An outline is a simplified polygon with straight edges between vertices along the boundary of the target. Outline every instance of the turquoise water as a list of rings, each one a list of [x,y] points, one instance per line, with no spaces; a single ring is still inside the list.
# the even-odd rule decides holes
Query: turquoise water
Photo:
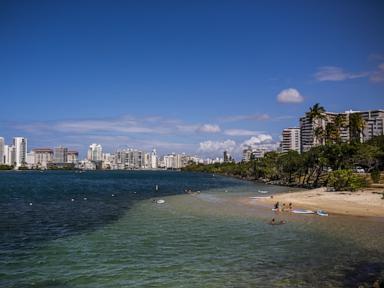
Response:
[[[94,172],[79,174],[68,172],[50,172],[46,173],[0,173],[0,191],[2,196],[0,215],[1,224],[0,287],[354,287],[371,284],[376,279],[384,276],[383,223],[382,219],[333,216],[328,217],[304,216],[286,216],[287,224],[273,227],[267,223],[273,215],[269,208],[243,205],[237,199],[259,194],[258,190],[277,192],[287,191],[284,187],[260,185],[233,179],[209,175],[171,172]],[[201,194],[193,195],[183,194],[185,189],[200,190]],[[152,199],[165,199],[165,204],[155,204]],[[160,186],[157,193],[154,188],[156,184]]]

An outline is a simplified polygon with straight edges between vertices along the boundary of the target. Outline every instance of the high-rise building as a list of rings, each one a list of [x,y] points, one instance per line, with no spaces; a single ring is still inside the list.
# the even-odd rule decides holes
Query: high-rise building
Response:
[[[0,137],[0,164],[4,164],[5,163],[4,148],[5,144],[4,139],[3,137]]]
[[[150,165],[151,167],[150,168],[154,169],[158,168],[158,159],[156,149],[153,149],[151,153],[150,160],[151,164]]]
[[[102,146],[99,144],[94,144],[96,143],[92,144],[89,147],[87,155],[87,159],[91,161],[102,161]]]
[[[369,110],[367,111],[363,111],[355,112],[356,113],[360,114],[363,119],[365,123],[365,126],[362,132],[362,143],[371,139],[375,136],[384,135],[384,110]],[[353,111],[346,111],[345,114],[355,113],[353,112]]]
[[[248,148],[243,149],[243,154],[242,161],[245,162],[249,162],[251,160],[252,154],[252,148],[250,147],[246,147]]]
[[[12,145],[4,145],[4,164],[9,165],[15,165],[15,147]]]
[[[300,143],[300,128],[288,128],[284,129],[282,133],[282,137],[281,146],[282,152],[287,152],[291,150],[292,150],[296,151],[300,153],[301,146]]]
[[[68,148],[63,147],[59,146],[61,147],[55,147],[54,150],[54,163],[67,163],[68,161]]]
[[[223,153],[224,163],[233,162],[233,159],[229,152],[225,150]]]
[[[68,151],[67,154],[67,163],[77,163],[78,161],[78,157],[79,153],[76,151]]]
[[[23,137],[14,137],[13,140],[13,145],[15,148],[15,165],[16,167],[20,167],[22,165],[26,164],[27,146],[27,139]]]
[[[301,150],[303,152],[308,151],[311,147],[324,144],[325,142],[324,137],[316,137],[315,133],[316,129],[321,128],[325,131],[327,123],[334,123],[336,116],[340,115],[344,117],[347,124],[340,128],[340,137],[342,142],[348,142],[351,138],[350,131],[348,127],[349,118],[351,114],[360,114],[364,121],[365,125],[360,137],[360,141],[364,142],[371,139],[375,136],[384,135],[384,110],[378,109],[379,110],[355,111],[352,110],[341,113],[325,112],[322,119],[310,119],[309,113],[300,118]]]
[[[42,168],[47,168],[47,164],[53,162],[53,158],[54,152],[52,149],[48,148],[34,148],[36,149],[32,149],[32,150],[35,155],[35,165]]]

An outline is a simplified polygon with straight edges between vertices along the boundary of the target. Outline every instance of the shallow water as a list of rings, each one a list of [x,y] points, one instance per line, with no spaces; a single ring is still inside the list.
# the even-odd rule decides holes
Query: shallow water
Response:
[[[0,173],[0,190],[2,197],[0,210],[1,230],[0,287],[355,287],[372,283],[374,279],[384,277],[383,221],[379,219],[338,216],[320,217],[314,215],[282,216],[288,222],[284,225],[272,226],[267,223],[274,215],[269,208],[254,206],[245,206],[235,201],[239,196],[259,195],[258,190],[280,192],[288,189],[283,187],[258,185],[238,180],[204,174],[165,172],[94,172],[79,174],[68,172],[50,172],[45,173]],[[202,192],[194,196],[184,194],[184,188]],[[157,204],[152,201],[153,197],[165,199],[166,204]],[[157,183],[160,189],[156,193],[154,187]]]

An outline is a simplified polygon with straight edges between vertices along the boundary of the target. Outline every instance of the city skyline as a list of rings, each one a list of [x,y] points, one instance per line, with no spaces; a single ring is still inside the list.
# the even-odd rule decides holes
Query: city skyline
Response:
[[[238,155],[244,145],[277,145],[283,128],[300,126],[298,119],[317,101],[330,111],[383,109],[384,103],[384,21],[381,12],[384,8],[381,1],[323,1],[319,3],[305,1],[285,2],[271,1],[247,2],[216,1],[202,2],[147,1],[143,2],[98,1],[34,2],[5,1],[1,4],[3,13],[0,19],[0,74],[4,80],[0,88],[2,108],[0,115],[0,135],[8,139],[18,136],[28,137],[29,147],[53,147],[61,145],[75,149],[85,156],[89,143],[100,143],[109,152],[125,147],[135,147],[149,151],[154,147],[162,154],[183,152],[208,156],[221,155],[224,149]]]

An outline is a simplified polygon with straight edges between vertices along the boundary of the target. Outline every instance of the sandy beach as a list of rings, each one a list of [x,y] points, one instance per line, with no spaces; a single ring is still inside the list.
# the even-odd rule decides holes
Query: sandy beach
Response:
[[[275,202],[279,201],[281,206],[284,202],[288,207],[288,203],[292,203],[294,209],[307,209],[316,210],[318,209],[325,210],[330,213],[348,215],[361,216],[384,217],[384,199],[381,199],[384,188],[373,188],[365,189],[360,191],[352,192],[345,191],[341,192],[329,192],[324,188],[319,188],[300,192],[286,193],[273,195],[273,198],[265,198],[255,199],[249,198],[240,200],[245,204],[252,205],[270,205],[271,208]]]

